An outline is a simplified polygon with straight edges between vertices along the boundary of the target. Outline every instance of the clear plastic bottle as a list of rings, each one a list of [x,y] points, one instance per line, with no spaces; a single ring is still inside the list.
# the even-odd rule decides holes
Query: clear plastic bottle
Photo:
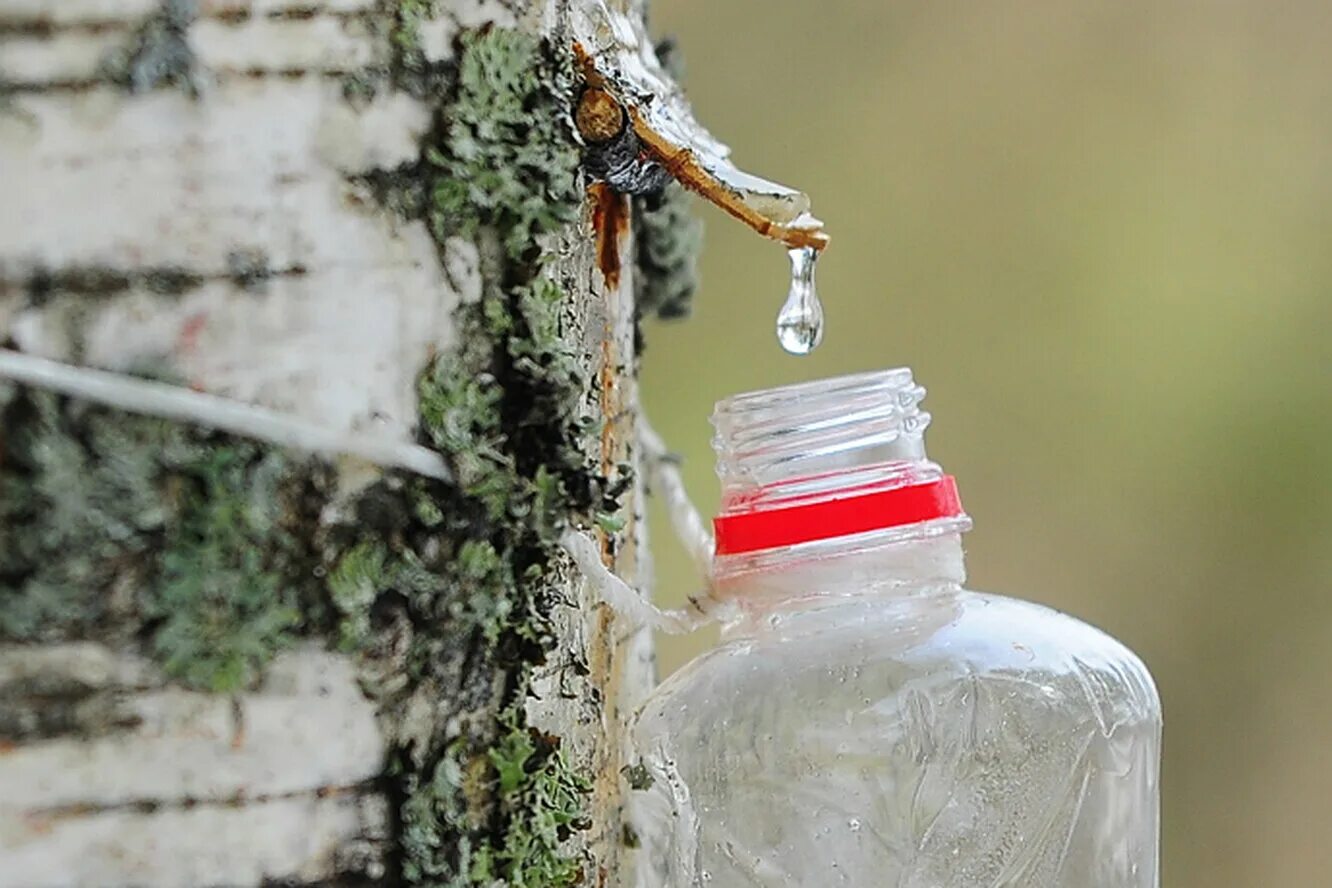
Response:
[[[788,886],[885,886],[919,888],[1156,888],[1158,881],[1158,777],[1161,712],[1152,678],[1135,654],[1093,627],[1039,605],[966,590],[960,534],[970,528],[950,478],[925,458],[922,435],[930,417],[917,407],[924,393],[903,368],[742,395],[720,403],[714,416],[723,501],[714,578],[717,593],[734,606],[720,646],[664,681],[640,712],[633,733],[639,759],[632,807],[643,850],[638,884],[649,888],[784,888]]]

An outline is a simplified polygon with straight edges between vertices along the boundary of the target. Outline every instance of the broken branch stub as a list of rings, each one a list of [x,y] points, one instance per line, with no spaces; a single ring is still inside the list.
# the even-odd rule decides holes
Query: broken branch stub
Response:
[[[662,66],[641,22],[623,13],[614,11],[602,0],[577,5],[571,22],[575,53],[584,77],[600,106],[604,95],[618,103],[644,154],[687,187],[763,235],[795,248],[824,249],[830,241],[821,221],[810,213],[810,199],[805,193],[739,170],[729,159],[730,150],[695,119],[683,91]],[[579,123],[603,122],[615,114],[599,106],[598,115],[579,114]],[[583,133],[592,142],[605,142],[605,128],[591,128]]]

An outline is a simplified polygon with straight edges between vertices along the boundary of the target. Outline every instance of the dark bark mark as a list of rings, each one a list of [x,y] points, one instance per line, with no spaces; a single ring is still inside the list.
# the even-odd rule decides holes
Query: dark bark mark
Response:
[[[0,689],[0,742],[21,743],[63,737],[93,738],[132,729],[141,723],[141,718],[125,707],[125,696],[121,690],[92,689],[85,686],[72,686],[59,690],[34,687],[25,683],[12,683]]]
[[[126,269],[109,266],[67,266],[59,268],[38,268],[21,277],[0,279],[0,289],[10,289],[24,292],[31,306],[41,306],[55,296],[70,295],[93,297],[108,297],[137,289],[164,296],[179,296],[192,291],[207,283],[227,281],[249,290],[266,280],[304,277],[309,271],[303,264],[279,268],[270,266],[263,252],[249,250],[233,252],[227,256],[227,272],[219,274],[206,274],[178,267],[166,266]]]
[[[32,18],[0,17],[0,39],[8,37],[47,39],[59,33],[75,33],[93,35],[121,32],[129,30],[129,26],[125,21],[111,20],[92,20],[58,24],[48,18],[38,17]]]

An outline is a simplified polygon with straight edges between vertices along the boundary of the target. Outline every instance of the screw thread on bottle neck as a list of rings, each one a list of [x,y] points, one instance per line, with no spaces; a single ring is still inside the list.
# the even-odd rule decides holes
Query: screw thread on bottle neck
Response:
[[[793,385],[738,395],[718,403],[711,419],[716,430],[713,441],[724,500],[746,500],[794,494],[815,479],[827,478],[832,487],[842,487],[841,476],[859,469],[925,462],[923,433],[931,417],[918,406],[926,391],[914,382],[910,369],[900,368]]]

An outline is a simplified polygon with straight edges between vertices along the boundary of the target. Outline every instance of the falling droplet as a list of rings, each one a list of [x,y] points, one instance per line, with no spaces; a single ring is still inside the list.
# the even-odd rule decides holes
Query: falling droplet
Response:
[[[776,329],[779,342],[789,354],[806,355],[820,344],[823,333],[823,309],[815,288],[814,269],[818,254],[812,246],[789,250],[792,266],[792,279],[789,294],[778,315]]]

